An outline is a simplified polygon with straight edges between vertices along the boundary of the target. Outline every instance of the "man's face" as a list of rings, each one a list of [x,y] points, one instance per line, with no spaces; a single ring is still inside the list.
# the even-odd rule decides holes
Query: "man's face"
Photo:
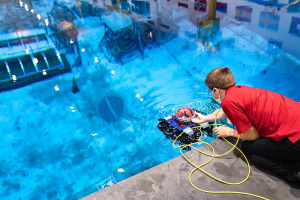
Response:
[[[218,103],[221,103],[220,94],[220,90],[216,88],[214,88],[211,90],[210,88],[208,93],[209,97],[213,97]]]

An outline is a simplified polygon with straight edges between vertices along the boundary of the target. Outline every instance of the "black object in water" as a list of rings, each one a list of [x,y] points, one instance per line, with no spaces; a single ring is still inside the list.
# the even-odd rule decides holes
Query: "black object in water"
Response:
[[[115,122],[119,119],[123,112],[124,108],[124,104],[122,99],[118,97],[114,96],[105,96],[101,101],[98,106],[98,115],[103,119],[108,122]]]
[[[78,93],[80,90],[76,82],[75,78],[73,78],[72,86],[72,90],[71,90],[73,93],[74,94]]]

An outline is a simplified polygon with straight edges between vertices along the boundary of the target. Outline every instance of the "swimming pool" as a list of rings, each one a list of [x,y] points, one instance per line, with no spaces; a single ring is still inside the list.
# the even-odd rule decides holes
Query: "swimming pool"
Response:
[[[111,175],[120,181],[173,158],[180,154],[157,128],[157,119],[170,115],[184,105],[209,112],[218,107],[207,95],[207,88],[204,84],[205,75],[215,67],[230,66],[238,84],[260,87],[279,92],[295,100],[300,100],[300,95],[295,90],[300,81],[298,75],[300,64],[294,49],[289,51],[271,43],[262,36],[249,29],[250,24],[239,25],[236,19],[221,13],[220,29],[210,41],[204,41],[203,37],[196,40],[198,28],[188,19],[189,13],[183,6],[176,8],[178,16],[175,21],[179,28],[177,37],[162,45],[144,49],[144,57],[140,56],[123,64],[110,62],[98,47],[98,43],[104,35],[104,24],[96,17],[87,17],[77,22],[78,39],[83,66],[72,67],[72,71],[25,87],[0,93],[1,127],[0,132],[1,144],[0,155],[1,199],[76,199],[97,191],[96,184]],[[123,101],[124,107],[122,115],[114,122],[109,123],[99,116],[98,106],[104,97],[118,97]],[[76,81],[80,92],[72,94],[73,77]],[[263,9],[253,2],[246,2],[247,6]],[[43,12],[38,3],[33,3],[43,16]],[[300,42],[298,37],[291,36],[295,44]],[[50,10],[52,1],[44,1]],[[67,59],[72,60],[70,55]]]

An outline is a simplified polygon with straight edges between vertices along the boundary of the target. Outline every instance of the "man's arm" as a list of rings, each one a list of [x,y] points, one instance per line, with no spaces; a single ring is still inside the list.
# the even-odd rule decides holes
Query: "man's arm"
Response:
[[[253,126],[245,132],[241,134],[240,139],[245,140],[257,140],[255,139],[260,138],[260,136],[258,132],[255,127],[256,126]],[[233,130],[232,132],[232,136],[237,138],[239,135],[237,131],[238,130],[232,129]]]
[[[238,138],[239,134],[238,134],[237,130],[224,126],[219,126],[221,127],[214,128],[213,130],[219,138],[220,137],[226,137],[230,136]],[[245,132],[241,134],[240,135],[240,139],[247,140],[255,140],[260,137],[260,135],[254,126],[253,126]],[[229,135],[227,135],[227,130],[228,132]],[[229,128],[229,132],[228,130]]]
[[[218,110],[214,111],[214,112],[210,114],[205,116],[201,114],[196,112],[196,113],[198,116],[198,117],[191,120],[195,123],[203,124],[201,123],[210,122],[214,122],[215,120],[216,114],[217,116],[217,121],[222,120],[227,118],[227,117],[223,110],[219,111],[219,113]],[[218,112],[218,116],[217,113],[217,111]]]

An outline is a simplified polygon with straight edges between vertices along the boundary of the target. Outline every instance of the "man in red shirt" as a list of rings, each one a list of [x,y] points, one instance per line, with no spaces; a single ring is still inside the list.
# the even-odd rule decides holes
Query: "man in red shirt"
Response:
[[[228,118],[236,127],[236,130],[228,127],[218,127],[213,130],[218,137],[225,137],[232,136],[244,140],[242,144],[242,150],[253,163],[270,171],[282,178],[291,182],[300,183],[300,103],[292,100],[280,94],[265,90],[251,87],[241,86],[235,86],[235,80],[229,68],[225,67],[215,69],[208,74],[205,81],[215,100],[220,103],[223,110],[218,113],[217,120]],[[217,112],[215,112],[209,115],[204,116],[199,113],[197,118],[193,119],[194,123],[214,122]]]

